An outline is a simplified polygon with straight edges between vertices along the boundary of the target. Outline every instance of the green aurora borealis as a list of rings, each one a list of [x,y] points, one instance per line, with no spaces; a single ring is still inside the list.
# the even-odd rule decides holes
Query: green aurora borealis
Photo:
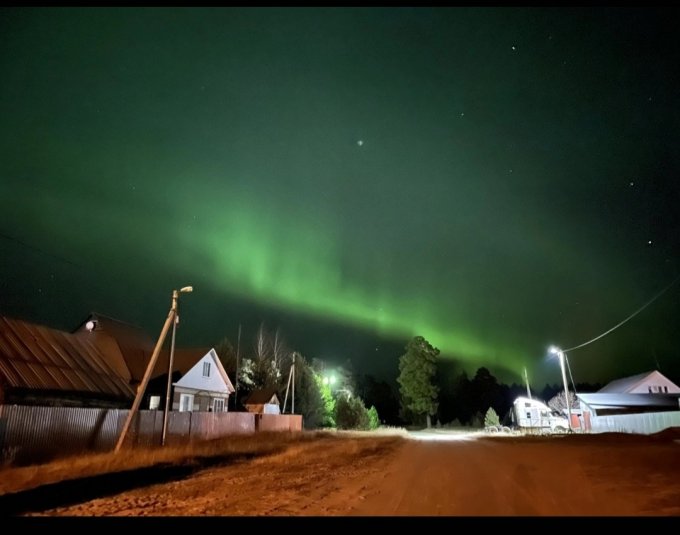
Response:
[[[197,291],[183,299],[181,342],[209,346],[227,334],[233,341],[238,323],[250,334],[261,320],[281,328],[291,344],[310,356],[352,361],[356,368],[395,377],[399,353],[408,337],[419,334],[470,370],[486,364],[495,374],[517,380],[524,364],[536,378],[558,382],[556,367],[544,361],[546,347],[554,342],[566,347],[588,340],[622,319],[677,276],[680,227],[678,173],[678,16],[676,11],[466,8],[399,9],[251,9],[3,8],[0,23],[0,176],[2,280],[0,313],[70,329],[92,309],[141,325],[153,336],[161,325],[172,288],[192,283]],[[672,379],[678,372],[678,287],[628,325],[572,357],[576,380],[603,380],[653,369],[655,359]]]

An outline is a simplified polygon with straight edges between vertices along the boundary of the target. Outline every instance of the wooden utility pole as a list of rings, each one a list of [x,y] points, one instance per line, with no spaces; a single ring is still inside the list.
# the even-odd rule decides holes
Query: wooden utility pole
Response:
[[[283,414],[285,413],[285,409],[287,402],[288,393],[291,386],[292,381],[292,405],[291,414],[294,414],[294,408],[295,386],[295,352],[292,355],[292,362],[291,367],[289,372],[289,376],[287,384],[286,393],[284,399],[284,403],[282,413]]]
[[[163,343],[167,334],[169,328],[175,318],[175,306],[176,300],[173,295],[173,307],[170,311],[166,320],[155,348],[144,375],[142,382],[138,387],[137,393],[132,407],[130,410],[115,448],[115,453],[119,452],[125,439],[127,433],[132,420],[139,407],[150,378],[152,372],[154,368]]]
[[[177,305],[179,293],[186,293],[194,291],[192,286],[187,286],[179,290],[173,290],[171,307],[149,363],[146,370],[141,384],[139,385],[133,405],[130,410],[115,448],[114,453],[119,452],[123,444],[133,418],[139,407],[159,355],[170,325],[175,323],[177,319]],[[166,399],[166,412],[168,409]],[[164,417],[164,425],[167,420]]]

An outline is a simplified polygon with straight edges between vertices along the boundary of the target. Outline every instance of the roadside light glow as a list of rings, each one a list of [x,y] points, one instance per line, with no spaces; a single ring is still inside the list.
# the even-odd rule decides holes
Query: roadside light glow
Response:
[[[329,384],[329,380],[328,377],[324,377],[323,379],[323,383],[324,385],[328,385]]]
[[[89,331],[93,331],[95,327],[95,322],[91,320],[86,323],[86,329]]]
[[[549,349],[549,352],[552,354],[558,354],[560,353],[559,349],[555,346],[551,346]]]
[[[335,376],[331,376],[330,378],[330,382],[331,384],[335,384],[336,382],[336,378]]]

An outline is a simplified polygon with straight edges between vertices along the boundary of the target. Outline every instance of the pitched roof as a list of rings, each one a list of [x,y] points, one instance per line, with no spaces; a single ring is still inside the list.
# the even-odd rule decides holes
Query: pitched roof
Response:
[[[133,383],[138,383],[142,380],[146,367],[155,347],[155,341],[140,328],[135,326],[99,313],[94,312],[78,327],[77,332],[94,340],[101,348],[103,352],[114,360],[116,352],[121,354]],[[86,327],[89,321],[94,321],[94,327],[91,331]]]
[[[670,382],[670,381],[658,371],[654,370],[632,376],[623,378],[610,382],[598,391],[598,393],[620,393],[622,394],[631,392],[636,387],[653,376],[660,376]]]
[[[184,376],[203,356],[210,352],[211,348],[177,348],[176,346],[173,357],[173,372],[178,371]],[[153,371],[151,377],[156,377],[168,373],[169,356],[170,352],[169,348],[164,348],[159,355]],[[148,359],[152,356],[150,353]],[[148,364],[148,360],[145,362]]]
[[[260,389],[254,390],[244,402],[245,405],[256,405],[269,403],[273,396],[277,395],[277,392],[275,388],[268,388],[266,389]]]
[[[130,388],[121,354],[116,355],[113,351],[108,355],[104,355],[98,345],[78,335],[0,316],[0,385],[7,387],[96,393],[122,398],[134,398],[134,391]]]
[[[183,374],[180,380],[173,384],[189,388],[196,388],[196,382],[197,377],[202,376],[202,372],[198,367],[199,363],[207,356],[214,363],[222,380],[225,390],[219,389],[219,383],[209,381],[206,385],[202,380],[200,389],[205,389],[211,391],[218,391],[232,394],[235,390],[231,382],[214,349],[212,348],[206,351],[198,358],[193,361],[191,366],[187,373]],[[213,378],[216,376],[212,375],[209,377]]]
[[[132,384],[140,384],[143,378],[157,342],[148,335],[141,328],[99,313],[94,312],[75,330],[81,335],[93,340],[111,361],[117,361],[117,354],[121,353]],[[173,357],[173,372],[178,371],[184,376],[199,359],[209,352],[210,348],[176,348]],[[167,374],[168,370],[169,357],[170,333],[166,338],[151,375],[151,379]],[[86,327],[89,321],[94,321],[94,327],[91,331]]]

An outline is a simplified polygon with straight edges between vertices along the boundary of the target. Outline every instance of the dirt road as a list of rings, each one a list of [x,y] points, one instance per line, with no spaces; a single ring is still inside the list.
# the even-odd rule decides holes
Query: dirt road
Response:
[[[413,435],[409,438],[389,437],[330,437],[292,445],[282,453],[206,469],[180,480],[136,488],[119,494],[41,512],[51,515],[436,515],[680,515],[680,444],[676,440],[621,436],[576,436],[556,438],[492,438],[439,433]]]

